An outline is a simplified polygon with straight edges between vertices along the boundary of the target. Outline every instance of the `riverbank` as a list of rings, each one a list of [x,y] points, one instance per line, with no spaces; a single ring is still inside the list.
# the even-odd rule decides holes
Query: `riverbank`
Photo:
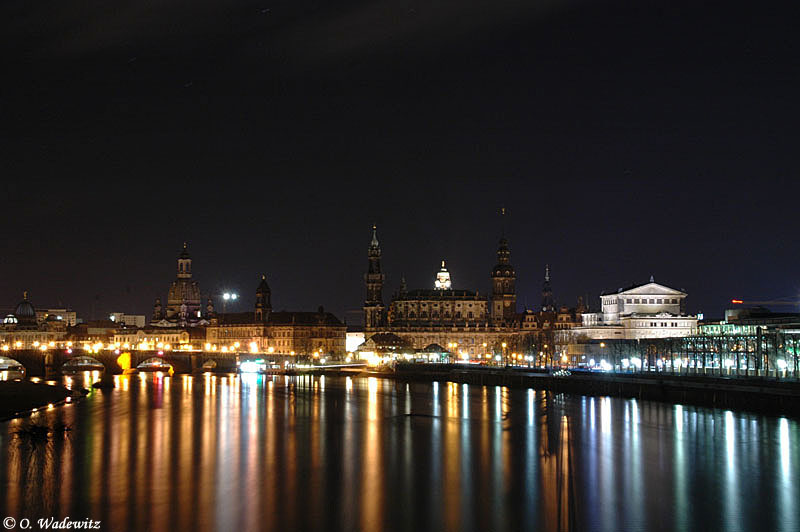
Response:
[[[397,364],[394,373],[380,373],[381,377],[402,380],[441,380],[469,384],[532,388],[581,395],[631,397],[639,399],[739,410],[755,411],[770,414],[782,414],[800,418],[800,382],[760,377],[741,378],[695,375],[671,375],[660,373],[635,373],[623,374],[575,372],[568,376],[561,377],[539,371],[530,371],[520,368],[496,368],[455,364]]]
[[[5,421],[26,413],[32,410],[63,402],[72,395],[71,391],[61,385],[50,385],[41,382],[37,383],[26,381],[0,381],[0,421]]]

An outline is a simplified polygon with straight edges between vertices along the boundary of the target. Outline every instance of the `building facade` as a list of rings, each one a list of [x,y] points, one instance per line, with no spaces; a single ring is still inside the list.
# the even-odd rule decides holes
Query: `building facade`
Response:
[[[208,297],[204,306],[203,304],[199,286],[192,273],[192,260],[188,250],[188,245],[184,242],[182,250],[177,259],[176,278],[171,284],[168,293],[166,306],[163,305],[160,297],[156,297],[151,322],[151,326],[162,327],[190,327],[208,324],[208,319],[214,312],[213,301]]]
[[[368,250],[368,269],[365,275],[366,295],[364,307],[366,341],[374,335],[391,333],[402,339],[412,349],[423,349],[432,344],[444,346],[463,359],[484,359],[498,352],[510,351],[519,342],[522,330],[516,308],[516,273],[510,262],[510,251],[506,237],[500,239],[497,251],[497,263],[490,273],[490,293],[454,288],[452,279],[444,261],[433,279],[432,288],[408,290],[404,280],[387,305],[382,301],[385,276],[381,267],[381,250],[375,226]]]
[[[117,348],[124,349],[157,350],[202,350],[205,342],[205,332],[202,328],[154,327],[145,327],[119,328],[115,329],[112,341]]]
[[[146,315],[134,315],[121,312],[113,312],[109,315],[109,319],[120,326],[133,327],[144,327],[146,323]]]
[[[581,326],[572,329],[573,339],[580,340],[634,340],[639,339],[681,337],[694,334],[697,328],[697,317],[684,314],[686,293],[657,283],[651,277],[650,282],[601,294],[601,312],[583,313]]]
[[[66,337],[67,329],[67,322],[56,315],[50,315],[46,313],[38,312],[28,298],[27,290],[23,295],[23,299],[15,308],[13,312],[6,315],[0,326],[0,345],[3,350],[14,349],[32,349],[53,347],[58,344]]]
[[[271,292],[264,275],[257,288],[254,308],[254,312],[231,313],[214,315],[206,327],[206,350],[237,350],[261,353],[296,356],[343,357],[346,352],[346,327],[336,316],[320,307],[317,312],[295,312],[285,311],[273,312],[271,302]]]

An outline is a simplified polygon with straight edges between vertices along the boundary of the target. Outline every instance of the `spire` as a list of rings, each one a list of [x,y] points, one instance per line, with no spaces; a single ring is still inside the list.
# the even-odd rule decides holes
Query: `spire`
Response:
[[[384,309],[382,299],[382,290],[385,277],[381,270],[381,251],[377,235],[377,227],[373,223],[372,230],[372,236],[368,251],[368,269],[364,277],[366,288],[366,297],[364,305],[366,329],[374,329],[382,325],[384,320]]]
[[[550,283],[550,270],[549,265],[547,263],[545,273],[545,279],[542,288],[542,301],[541,306],[543,312],[551,312],[555,311],[555,301],[553,297],[552,289]]]
[[[650,277],[650,281],[648,282],[652,283],[656,282],[654,281],[654,277],[652,274]]]
[[[377,236],[377,228],[375,224],[373,224],[372,229],[372,237],[370,245],[370,248],[379,248],[379,242]]]
[[[505,207],[501,207],[500,211],[501,219],[501,238],[505,239],[505,219],[506,211]]]

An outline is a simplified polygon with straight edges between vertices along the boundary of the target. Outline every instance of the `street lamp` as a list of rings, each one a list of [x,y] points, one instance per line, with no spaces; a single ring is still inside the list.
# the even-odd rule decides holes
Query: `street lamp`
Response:
[[[605,351],[606,344],[603,342],[600,343],[601,351],[601,361],[604,360],[606,360]]]
[[[230,301],[236,301],[239,297],[237,293],[231,292],[226,292],[222,294],[223,302],[223,314],[227,313],[226,312],[227,306],[227,302]]]

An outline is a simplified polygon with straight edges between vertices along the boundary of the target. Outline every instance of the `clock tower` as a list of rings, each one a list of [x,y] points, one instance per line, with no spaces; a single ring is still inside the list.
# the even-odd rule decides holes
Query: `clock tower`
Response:
[[[381,269],[381,251],[377,235],[376,225],[373,225],[372,239],[368,251],[368,270],[364,277],[366,286],[366,297],[364,305],[365,321],[365,327],[366,331],[374,330],[384,325],[384,307],[382,297],[382,290],[385,277]]]
[[[491,274],[492,289],[491,304],[491,320],[494,325],[508,324],[514,319],[516,312],[515,272],[510,263],[510,252],[507,241],[504,236],[499,242],[497,253],[497,263]]]

